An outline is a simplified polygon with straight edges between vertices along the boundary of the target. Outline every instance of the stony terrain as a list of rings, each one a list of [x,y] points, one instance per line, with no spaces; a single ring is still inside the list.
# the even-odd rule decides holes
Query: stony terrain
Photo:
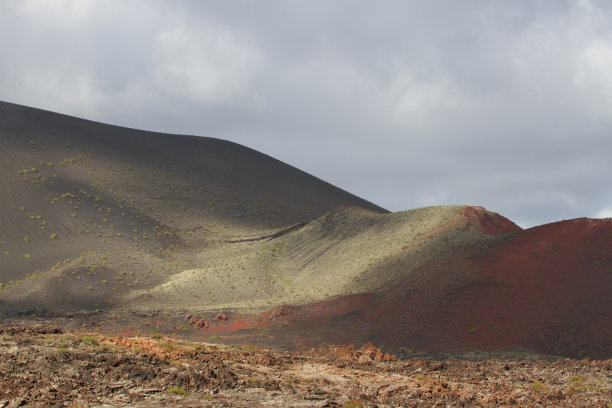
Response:
[[[41,325],[3,327],[0,331],[0,407],[153,407],[403,407],[486,407],[509,406],[534,407],[612,407],[612,360],[602,361],[559,359],[535,355],[521,358],[483,359],[473,355],[398,359],[369,344],[359,347],[351,345],[331,345],[291,352],[271,351],[246,344],[231,346],[186,342],[154,334],[144,337],[128,337],[86,332],[64,332],[60,329]]]

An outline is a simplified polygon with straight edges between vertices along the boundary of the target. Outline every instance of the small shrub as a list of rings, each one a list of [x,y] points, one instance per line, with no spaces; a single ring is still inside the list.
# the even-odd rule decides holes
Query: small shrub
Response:
[[[178,349],[178,347],[169,343],[161,343],[160,342],[159,347],[163,348],[167,350],[174,350]]]
[[[179,387],[173,387],[168,389],[168,393],[174,394],[177,395],[187,395],[188,393],[187,391]]]
[[[471,328],[467,330],[466,333],[469,334],[475,334],[477,330],[476,328]]]
[[[162,338],[162,335],[158,333],[152,332],[151,332],[149,336],[152,339],[158,340]]]
[[[357,408],[362,406],[363,405],[361,401],[355,400],[345,403],[342,407],[343,408]]]
[[[51,234],[50,235],[50,239],[54,240],[57,239],[57,234],[53,233]]]
[[[85,336],[85,335],[81,337],[81,340],[84,342],[96,345],[99,345],[99,341],[97,338],[90,336]]]
[[[547,391],[549,388],[541,382],[538,380],[534,380],[531,385],[531,388],[537,391]]]

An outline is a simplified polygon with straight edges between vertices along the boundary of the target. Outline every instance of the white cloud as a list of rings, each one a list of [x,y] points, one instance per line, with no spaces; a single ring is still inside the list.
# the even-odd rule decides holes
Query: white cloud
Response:
[[[211,103],[232,101],[247,94],[251,80],[263,63],[262,53],[253,46],[240,41],[227,29],[203,21],[196,27],[187,27],[180,25],[163,31],[158,34],[154,45],[152,75],[155,85],[165,93],[186,97],[190,100]]]
[[[609,36],[596,38],[590,41],[584,49],[582,69],[576,77],[577,84],[589,90],[592,101],[590,105],[592,110],[612,119],[612,70],[609,68],[612,67],[612,35]]]
[[[612,205],[610,205],[610,206],[601,210],[597,213],[595,218],[612,218]]]
[[[96,5],[94,0],[55,0],[51,1],[47,0],[21,0],[17,3],[21,11],[27,14],[34,15],[46,15],[49,19],[60,18],[65,20],[74,19],[82,21],[83,19],[91,16]]]
[[[454,97],[450,79],[446,76],[438,78],[432,78],[420,79],[410,71],[405,71],[397,75],[393,78],[385,91],[387,99],[387,107],[400,122],[413,121],[418,118],[426,117],[435,112],[439,113],[445,109],[450,108],[454,103],[453,99]]]

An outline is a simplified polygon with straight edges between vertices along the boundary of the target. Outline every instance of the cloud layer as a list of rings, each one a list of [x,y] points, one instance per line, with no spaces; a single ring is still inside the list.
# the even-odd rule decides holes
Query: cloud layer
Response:
[[[418,2],[394,1],[271,1],[265,2],[163,1],[24,0],[0,3],[0,99],[114,124],[166,132],[205,135],[233,140],[272,155],[393,211],[429,205],[448,204],[481,204],[526,226],[581,216],[611,216],[612,200],[612,12],[607,1],[438,1]]]

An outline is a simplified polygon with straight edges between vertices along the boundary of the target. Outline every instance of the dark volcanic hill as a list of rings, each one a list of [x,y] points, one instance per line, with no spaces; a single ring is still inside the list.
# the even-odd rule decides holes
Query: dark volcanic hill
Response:
[[[4,311],[44,310],[55,312],[101,309],[113,315],[114,323],[96,322],[101,327],[145,326],[196,338],[222,336],[291,347],[326,342],[374,342],[390,350],[462,351],[503,349],[511,346],[569,356],[609,357],[612,353],[612,220],[575,219],[524,230],[498,214],[473,206],[438,206],[391,213],[264,154],[230,142],[210,138],[160,134],[107,125],[7,103],[0,103],[0,308]]]
[[[263,235],[293,224],[311,220],[340,205],[355,205],[381,212],[385,210],[275,159],[235,143],[211,138],[162,134],[117,127],[8,103],[0,103],[0,185],[2,189],[0,208],[0,281],[10,299],[4,306],[60,308],[97,308],[111,305],[130,291],[153,287],[188,265],[191,257],[176,259],[179,255],[247,234]]]

